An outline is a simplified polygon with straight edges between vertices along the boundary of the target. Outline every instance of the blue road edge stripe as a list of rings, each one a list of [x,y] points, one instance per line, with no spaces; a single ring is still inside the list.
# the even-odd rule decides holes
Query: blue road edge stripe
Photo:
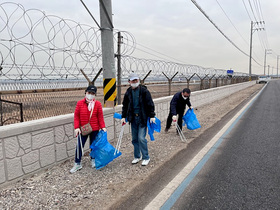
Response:
[[[168,210],[172,208],[172,207],[192,181],[195,177],[201,170],[206,163],[214,153],[219,146],[223,141],[225,136],[227,136],[235,126],[237,123],[241,118],[248,110],[259,96],[266,86],[266,84],[261,90],[255,97],[247,106],[243,111],[231,125],[222,135],[217,141],[209,150],[205,155],[194,168],[190,173],[166,201],[160,209],[163,210]]]

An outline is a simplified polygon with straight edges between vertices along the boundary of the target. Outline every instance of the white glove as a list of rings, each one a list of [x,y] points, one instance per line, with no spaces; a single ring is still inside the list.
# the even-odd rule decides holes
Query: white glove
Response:
[[[174,122],[178,121],[177,120],[177,116],[176,115],[172,116],[173,123]]]
[[[192,105],[191,107],[190,105],[189,109],[193,109]]]
[[[80,128],[76,128],[78,129],[75,129],[75,133],[76,137],[80,134],[81,134],[81,132]]]
[[[156,123],[156,119],[154,118],[150,118],[150,123],[154,123],[155,124]]]
[[[102,131],[107,132],[107,129],[105,127],[101,129],[104,130]]]
[[[124,125],[126,124],[126,122],[125,118],[122,118],[121,120],[121,124]]]

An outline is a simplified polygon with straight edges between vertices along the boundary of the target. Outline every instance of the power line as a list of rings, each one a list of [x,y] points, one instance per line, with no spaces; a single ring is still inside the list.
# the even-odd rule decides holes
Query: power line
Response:
[[[216,0],[216,1],[223,12],[233,26],[242,39],[246,42],[245,43],[249,45],[249,44],[246,40],[241,34],[235,26],[231,20],[228,16],[227,14],[222,7],[218,1],[219,0]]]
[[[146,53],[161,59],[165,59],[164,57],[166,57],[173,60],[178,61],[182,63],[184,63],[184,62],[175,58],[171,57],[167,55],[154,50],[150,48],[136,42],[135,46],[136,44],[135,49],[137,49],[138,50]],[[154,52],[158,54],[165,56],[163,57],[159,56],[157,55],[144,50],[136,47],[136,46],[140,46],[144,48]],[[128,44],[126,44],[129,46],[134,47],[130,45]],[[131,40],[126,40],[129,41]]]
[[[247,45],[249,45],[249,44],[246,40],[241,34],[235,26],[231,20],[228,16],[227,14],[218,1],[219,0],[216,0],[216,1],[223,12],[233,26],[242,39],[244,40]],[[253,52],[255,57],[259,60],[260,60],[256,54],[257,53]]]
[[[247,8],[245,3],[244,0],[242,0],[244,6],[250,20],[252,20],[252,19]]]
[[[212,24],[229,42],[237,49],[245,55],[249,57],[250,57],[249,55],[242,50],[229,38],[222,32],[219,28],[210,18],[204,11],[197,3],[195,0],[191,0],[193,3],[202,13]],[[260,64],[253,58],[252,58],[257,64],[262,65]]]
[[[261,1],[257,0],[259,7],[261,19],[264,20],[261,7],[260,2]]]
[[[261,20],[262,20],[260,13],[258,2],[255,0],[254,0],[254,4],[257,14],[257,15],[260,21]]]
[[[252,1],[248,0],[251,10],[255,20],[255,22],[258,22],[256,16],[255,17],[254,11],[252,7],[251,2]]]
[[[257,31],[259,40],[263,48],[264,49],[268,49],[270,48],[269,45],[266,33],[265,29],[261,36],[259,31]],[[255,21],[257,22],[261,22],[261,27],[265,28],[263,15],[262,14],[261,6],[259,0],[257,0],[256,5],[255,3],[256,11],[260,11],[258,12],[257,12],[262,21]],[[253,21],[253,18],[251,17],[246,5],[244,1],[245,0],[242,0],[244,7],[247,13],[250,20]],[[256,20],[256,17],[255,17],[253,8],[251,3],[250,0],[248,0],[248,1],[250,5],[251,10],[255,20]]]

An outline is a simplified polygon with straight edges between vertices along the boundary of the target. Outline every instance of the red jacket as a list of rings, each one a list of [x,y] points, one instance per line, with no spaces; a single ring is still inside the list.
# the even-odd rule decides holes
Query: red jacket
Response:
[[[91,111],[88,110],[88,104],[87,104],[85,99],[81,99],[83,100],[78,101],[75,109],[74,116],[74,129],[80,128],[82,126],[88,123],[89,121]],[[102,106],[100,102],[96,100],[90,123],[91,126],[93,131],[97,131],[100,129],[105,128],[105,124],[103,114]]]

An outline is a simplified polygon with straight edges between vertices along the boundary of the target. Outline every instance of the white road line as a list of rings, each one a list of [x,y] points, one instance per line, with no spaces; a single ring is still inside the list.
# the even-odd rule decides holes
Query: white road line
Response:
[[[266,85],[265,85],[260,92],[249,101],[231,120],[214,136],[202,150],[182,169],[178,174],[160,193],[146,206],[144,210],[151,210],[160,209],[169,198],[180,185],[192,171],[203,158],[207,153],[222,136],[232,130],[228,128],[233,128],[234,124],[238,121],[237,119],[242,116],[245,112],[253,102],[260,94],[262,92]]]

